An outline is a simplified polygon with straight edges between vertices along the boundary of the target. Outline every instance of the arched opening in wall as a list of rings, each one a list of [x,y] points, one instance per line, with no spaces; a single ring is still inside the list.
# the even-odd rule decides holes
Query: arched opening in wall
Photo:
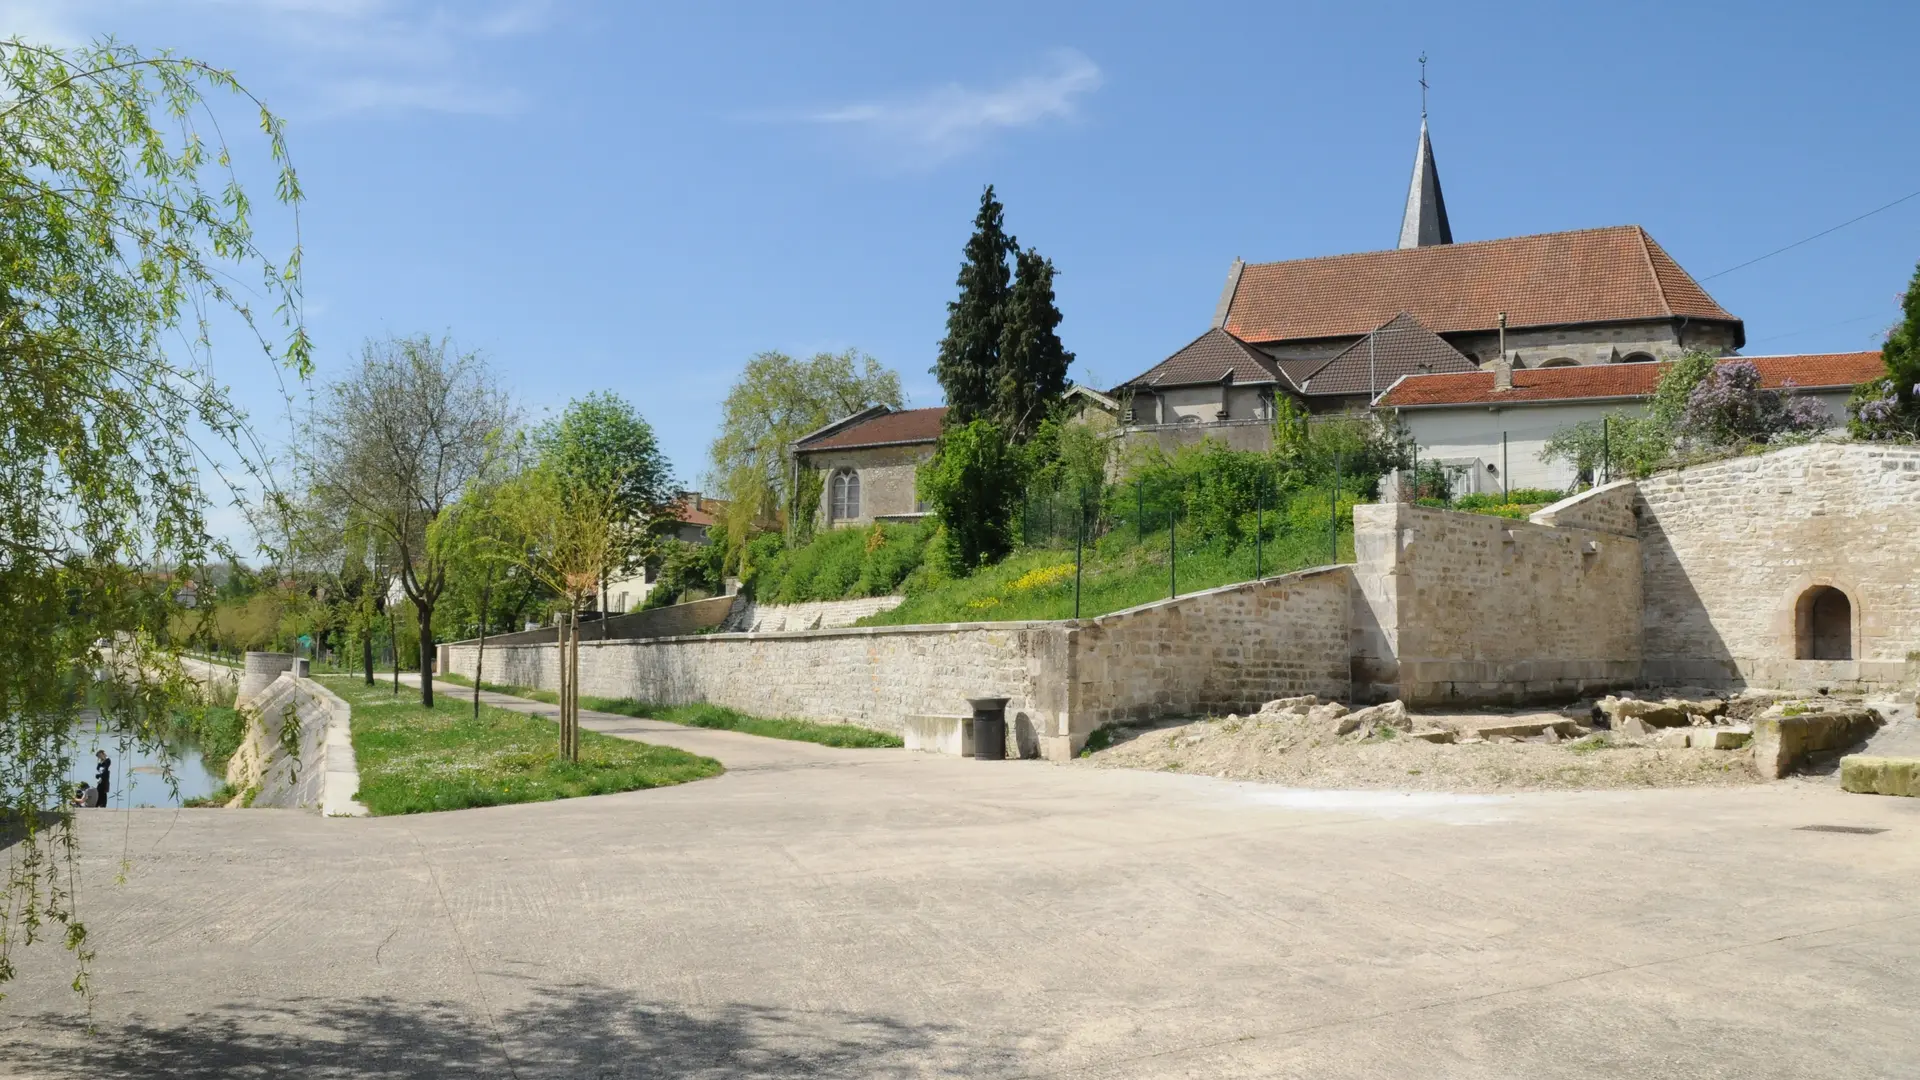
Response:
[[[1542,368],[1570,367],[1577,366],[1577,361],[1571,358],[1563,357],[1558,357],[1546,361],[1538,365]]]
[[[1796,658],[1804,660],[1853,660],[1853,604],[1845,593],[1831,586],[1816,585],[1802,593],[1796,604],[1795,618],[1796,636]]]
[[[1650,354],[1643,352],[1636,352],[1625,355],[1616,362],[1621,363],[1650,363],[1655,362],[1656,358]]]

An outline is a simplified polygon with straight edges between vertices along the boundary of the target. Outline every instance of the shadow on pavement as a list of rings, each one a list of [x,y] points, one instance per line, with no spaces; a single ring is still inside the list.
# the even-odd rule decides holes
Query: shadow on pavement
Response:
[[[0,1023],[0,1074],[53,1078],[169,1077],[184,1080],[242,1077],[356,1078],[481,1077],[710,1078],[980,1076],[1006,1071],[1014,1062],[1005,1051],[974,1051],[956,1029],[846,1014],[737,1005],[691,1008],[644,1002],[623,991],[583,985],[543,988],[525,1005],[494,1009],[493,1019],[453,1002],[414,1003],[376,996],[338,1000],[298,999],[267,1005],[238,1005],[193,1015],[173,1023],[97,1018],[90,1033],[85,1017],[42,1014]]]

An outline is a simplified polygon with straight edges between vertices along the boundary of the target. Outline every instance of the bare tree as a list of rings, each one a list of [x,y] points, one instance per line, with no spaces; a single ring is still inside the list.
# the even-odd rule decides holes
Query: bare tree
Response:
[[[469,484],[486,473],[501,441],[496,437],[516,421],[515,411],[478,353],[456,351],[448,340],[421,336],[370,340],[363,346],[359,371],[328,387],[309,422],[310,474],[315,495],[338,511],[339,519],[358,518],[380,535],[393,553],[394,576],[416,608],[420,637],[421,703],[433,705],[433,611],[445,586],[450,549],[435,523],[458,501]]]

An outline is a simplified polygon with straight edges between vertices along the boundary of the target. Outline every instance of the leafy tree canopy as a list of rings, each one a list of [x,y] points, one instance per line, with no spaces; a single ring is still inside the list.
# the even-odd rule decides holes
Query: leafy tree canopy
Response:
[[[1902,317],[1888,332],[1882,351],[1886,372],[1884,377],[1858,387],[1848,404],[1850,430],[1857,438],[1910,440],[1920,435],[1920,264],[1907,288],[1900,298]]]
[[[1034,433],[1064,393],[1073,354],[1065,349],[1056,333],[1062,317],[1056,305],[1053,264],[1033,249],[1023,250],[1004,227],[1004,210],[990,185],[984,189],[957,281],[959,296],[948,305],[947,331],[932,370],[945,392],[949,425],[962,426],[978,418],[992,420],[1017,441],[1024,441]]]
[[[803,361],[779,352],[764,352],[752,358],[724,401],[720,436],[711,444],[707,485],[728,499],[725,518],[729,562],[738,557],[754,527],[783,519],[798,537],[808,532],[820,492],[820,478],[809,470],[797,469],[790,454],[792,442],[829,423],[880,404],[898,408],[904,403],[898,374],[856,349],[838,353],[819,353]]]
[[[12,978],[10,948],[43,935],[58,936],[82,959],[76,989],[85,987],[86,929],[75,915],[70,869],[72,834],[65,794],[74,717],[88,700],[123,738],[155,745],[191,691],[167,657],[151,648],[180,611],[173,582],[191,576],[222,548],[207,532],[203,449],[223,444],[222,458],[258,464],[242,419],[208,371],[213,313],[226,309],[270,360],[304,377],[312,351],[300,318],[300,250],[269,256],[255,236],[252,200],[238,183],[210,101],[237,103],[257,118],[277,180],[274,198],[291,208],[302,198],[278,121],[225,71],[172,55],[147,56],[113,43],[67,51],[0,40],[0,356],[0,681],[0,831],[16,832],[0,915],[0,986]],[[122,684],[94,686],[100,639],[111,639]]]

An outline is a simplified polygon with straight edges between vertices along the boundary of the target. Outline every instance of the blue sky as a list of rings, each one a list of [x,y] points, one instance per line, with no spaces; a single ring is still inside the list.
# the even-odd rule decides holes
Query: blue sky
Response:
[[[1206,328],[1230,260],[1266,261],[1392,246],[1420,120],[1416,56],[1428,53],[1433,136],[1457,240],[1638,222],[1698,277],[1710,275],[1920,189],[1912,43],[1920,38],[1920,4],[1038,4],[630,4],[576,0],[416,3],[405,0],[0,0],[0,32],[71,43],[105,31],[147,48],[171,47],[228,67],[285,116],[309,200],[303,211],[309,321],[327,379],[369,335],[430,330],[484,351],[533,417],[597,388],[621,392],[655,424],[684,481],[697,483],[726,388],[753,352],[862,348],[901,372],[914,404],[938,404],[930,367],[980,186],[998,186],[1013,233],[1053,258],[1076,377],[1108,385],[1147,367]],[[1705,282],[1717,299],[1747,320],[1750,354],[1872,347],[1920,255],[1920,198],[1780,256]],[[271,439],[283,437],[274,378],[237,347],[219,369]]]

